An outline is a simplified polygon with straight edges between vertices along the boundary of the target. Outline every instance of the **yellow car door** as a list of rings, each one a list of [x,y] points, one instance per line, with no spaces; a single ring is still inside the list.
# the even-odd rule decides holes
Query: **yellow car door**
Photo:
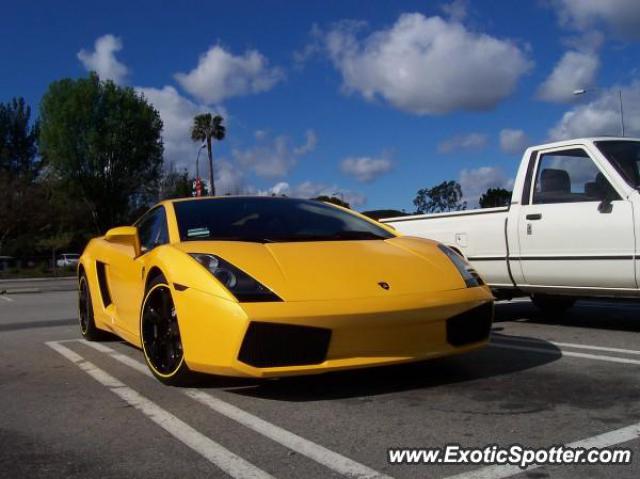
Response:
[[[139,333],[139,320],[138,316],[144,293],[144,275],[146,268],[147,254],[157,246],[168,243],[168,235],[166,213],[163,206],[158,206],[147,213],[135,223],[140,241],[141,253],[137,258],[131,250],[116,250],[109,265],[110,277],[110,283],[117,316],[118,328],[133,336],[137,337]]]

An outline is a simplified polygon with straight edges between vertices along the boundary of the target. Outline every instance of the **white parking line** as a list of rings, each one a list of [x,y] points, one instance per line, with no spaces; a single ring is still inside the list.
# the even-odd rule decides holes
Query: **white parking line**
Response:
[[[300,454],[305,456],[346,477],[366,479],[389,479],[391,478],[368,467],[280,427],[270,423],[231,404],[214,397],[198,389],[191,388],[182,390],[184,394],[220,414]],[[114,359],[146,375],[153,377],[145,364],[102,344],[83,341],[85,345],[108,354]]]
[[[640,438],[640,422],[630,426],[567,444],[566,447],[575,448],[605,448],[610,447]],[[452,476],[445,479],[500,479],[531,471],[543,466],[541,465],[533,465],[524,470],[517,466],[507,465],[498,465],[494,466],[489,466]]]
[[[248,462],[212,440],[148,399],[110,375],[65,346],[54,341],[46,344],[110,390],[130,405],[139,410],[147,417],[174,437],[198,453],[232,477],[237,478],[274,479],[271,475]]]
[[[621,358],[612,356],[581,353],[560,349],[561,354],[562,356],[573,357],[618,363],[640,365],[640,360]],[[550,348],[542,348],[523,346],[518,346],[504,343],[492,342],[491,341],[490,346],[500,348],[533,352],[545,354],[558,355],[558,351]]]
[[[389,477],[367,467],[331,450],[266,421],[200,390],[196,389],[185,390],[186,395],[215,411],[278,443],[311,459],[334,471],[347,477],[360,478],[385,478]]]
[[[7,302],[14,302],[14,299],[10,297],[4,295],[0,295],[0,299],[1,299]]]
[[[551,341],[543,339],[535,339],[514,337],[508,336],[510,337],[501,337],[496,339],[510,341],[523,342],[535,344],[541,344],[548,343],[558,347],[567,347],[577,349],[584,349],[588,350],[609,352],[632,355],[640,355],[640,350],[632,350],[626,349],[605,347],[592,345],[586,345],[574,343],[568,343]]]

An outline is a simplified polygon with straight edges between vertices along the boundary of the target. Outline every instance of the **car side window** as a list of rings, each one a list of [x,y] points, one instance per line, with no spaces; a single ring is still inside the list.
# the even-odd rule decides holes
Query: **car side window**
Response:
[[[611,201],[620,199],[618,194],[585,151],[579,148],[542,154],[539,159],[533,193],[532,204],[570,203],[577,202],[602,201],[606,199]]]
[[[163,207],[158,207],[145,215],[137,224],[138,232],[140,240],[142,252],[147,252],[160,245],[168,243],[168,234],[166,218],[166,214]]]

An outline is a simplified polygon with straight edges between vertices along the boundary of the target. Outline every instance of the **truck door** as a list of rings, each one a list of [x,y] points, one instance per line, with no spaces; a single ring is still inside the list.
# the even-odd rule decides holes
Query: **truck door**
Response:
[[[526,284],[535,286],[593,288],[635,288],[634,254],[635,246],[632,205],[615,190],[604,172],[581,146],[541,150],[536,160],[528,198],[521,207],[518,220],[519,258]]]

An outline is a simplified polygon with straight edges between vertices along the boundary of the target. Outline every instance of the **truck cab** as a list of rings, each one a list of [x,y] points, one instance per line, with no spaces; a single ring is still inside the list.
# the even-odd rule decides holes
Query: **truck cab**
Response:
[[[557,298],[557,303],[569,304],[576,297],[602,296],[609,297],[640,297],[640,264],[637,259],[640,218],[640,139],[601,137],[557,142],[531,147],[525,151],[514,185],[510,207],[384,219],[402,233],[436,239],[456,249],[468,260],[498,295],[529,294],[540,302]]]

